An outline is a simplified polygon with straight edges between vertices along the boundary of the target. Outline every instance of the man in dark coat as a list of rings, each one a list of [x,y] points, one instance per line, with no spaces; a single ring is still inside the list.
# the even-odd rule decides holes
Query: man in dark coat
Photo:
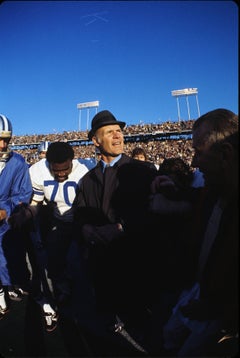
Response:
[[[95,355],[136,355],[145,352],[137,347],[137,342],[123,339],[119,334],[119,339],[115,342],[117,334],[114,330],[110,333],[112,327],[122,321],[131,328],[139,327],[139,321],[145,320],[147,315],[149,277],[147,261],[151,258],[147,234],[148,221],[147,216],[148,198],[150,194],[150,185],[157,172],[150,162],[140,162],[124,154],[124,141],[123,130],[125,123],[117,120],[110,111],[104,110],[95,115],[92,121],[92,127],[89,133],[89,137],[101,154],[101,158],[96,166],[83,177],[81,185],[73,205],[75,213],[75,236],[85,261],[86,273],[92,288],[94,304],[96,305],[96,317],[109,317],[105,328],[109,331],[98,346],[97,337],[94,341],[90,331],[90,345],[95,347]],[[79,282],[79,289],[81,292],[81,283]],[[82,317],[78,319],[80,326]]]
[[[238,260],[239,222],[239,152],[238,144],[239,138],[238,125],[239,121],[238,116],[229,110],[220,108],[209,112],[197,119],[193,126],[193,146],[195,153],[193,158],[192,165],[199,168],[204,175],[206,195],[206,199],[201,211],[199,211],[200,219],[205,222],[199,255],[195,282],[191,289],[182,292],[170,318],[164,328],[165,347],[170,355],[176,355],[180,357],[199,356],[237,356],[238,350],[238,301],[239,281],[238,274],[239,264]]]

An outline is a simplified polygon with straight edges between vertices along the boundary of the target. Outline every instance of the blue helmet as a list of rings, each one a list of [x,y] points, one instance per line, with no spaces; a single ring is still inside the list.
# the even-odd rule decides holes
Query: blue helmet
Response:
[[[1,114],[0,115],[0,138],[11,138],[12,136],[12,125],[8,118],[5,115]]]
[[[38,147],[38,153],[45,152],[47,151],[50,144],[50,142],[48,141],[44,141],[40,143]]]

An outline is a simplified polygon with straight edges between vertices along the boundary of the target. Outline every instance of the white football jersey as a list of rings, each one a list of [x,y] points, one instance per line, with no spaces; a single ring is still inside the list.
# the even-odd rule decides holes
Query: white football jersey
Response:
[[[43,202],[44,199],[55,203],[54,212],[55,217],[59,219],[67,222],[71,222],[73,217],[72,210],[72,204],[75,198],[77,186],[80,186],[81,178],[88,172],[88,168],[83,164],[82,164],[76,159],[72,160],[73,165],[72,170],[68,177],[68,179],[61,183],[57,182],[54,178],[50,172],[49,168],[49,164],[45,158],[44,158],[31,166],[29,169],[32,183],[33,191],[33,196],[32,200],[39,202]]]

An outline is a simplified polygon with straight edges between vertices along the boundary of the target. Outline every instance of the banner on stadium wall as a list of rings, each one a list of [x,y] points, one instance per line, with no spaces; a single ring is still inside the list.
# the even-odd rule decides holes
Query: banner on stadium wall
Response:
[[[189,95],[198,94],[198,89],[196,88],[185,88],[187,89],[175,90],[171,91],[172,96],[178,96]]]
[[[95,107],[98,107],[99,105],[99,101],[93,101],[89,102],[81,103],[77,104],[77,108],[80,109]]]

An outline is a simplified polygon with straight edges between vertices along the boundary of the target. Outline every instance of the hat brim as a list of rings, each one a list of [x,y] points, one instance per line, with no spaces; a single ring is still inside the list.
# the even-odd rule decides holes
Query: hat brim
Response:
[[[94,128],[89,131],[88,136],[89,140],[91,140],[97,130],[102,127],[110,125],[119,125],[122,130],[126,125],[126,123],[121,121],[116,121],[116,120],[114,121],[107,121],[105,124],[104,122],[100,123],[94,127]]]

